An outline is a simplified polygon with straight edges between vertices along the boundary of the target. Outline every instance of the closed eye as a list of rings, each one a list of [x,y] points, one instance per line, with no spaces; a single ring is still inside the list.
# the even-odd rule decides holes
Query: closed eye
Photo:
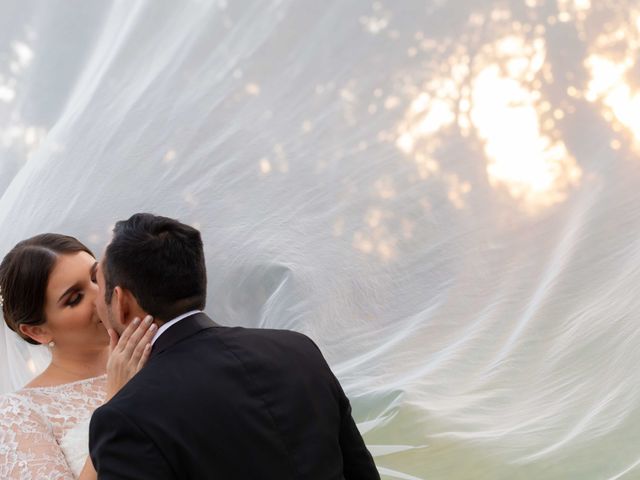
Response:
[[[84,296],[84,294],[79,292],[76,292],[69,297],[69,299],[66,304],[68,306],[73,307],[79,304],[82,300]]]

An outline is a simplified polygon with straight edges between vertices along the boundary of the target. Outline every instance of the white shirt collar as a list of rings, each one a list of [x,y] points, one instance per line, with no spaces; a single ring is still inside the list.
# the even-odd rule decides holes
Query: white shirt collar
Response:
[[[201,313],[201,310],[192,310],[181,315],[167,322],[160,326],[153,338],[151,344],[153,345],[160,336],[163,333],[173,325],[182,320],[196,313]]]

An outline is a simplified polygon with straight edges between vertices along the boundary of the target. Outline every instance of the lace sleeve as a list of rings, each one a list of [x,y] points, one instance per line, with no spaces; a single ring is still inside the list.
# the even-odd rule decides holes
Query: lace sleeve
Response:
[[[0,478],[5,479],[36,480],[45,479],[54,480],[73,480],[73,476],[63,454],[54,437],[51,426],[34,407],[30,406],[27,399],[15,394],[11,394],[0,397]]]

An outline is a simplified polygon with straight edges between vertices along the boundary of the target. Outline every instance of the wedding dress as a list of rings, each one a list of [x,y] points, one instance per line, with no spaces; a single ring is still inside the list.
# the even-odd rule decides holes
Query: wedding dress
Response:
[[[0,478],[5,479],[36,480],[71,480],[78,477],[88,456],[88,426],[92,412],[106,400],[106,375],[96,377],[57,386],[24,388],[14,393],[4,395],[0,397]]]

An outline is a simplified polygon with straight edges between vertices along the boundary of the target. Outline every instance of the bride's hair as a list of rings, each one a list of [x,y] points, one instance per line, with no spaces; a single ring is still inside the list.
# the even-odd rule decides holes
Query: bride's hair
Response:
[[[46,292],[49,276],[56,262],[59,255],[85,252],[94,256],[90,249],[73,237],[52,233],[44,233],[19,242],[5,257],[0,265],[0,284],[2,299],[2,310],[5,322],[10,328],[28,342],[32,344],[40,344],[20,332],[19,326],[23,324],[28,325],[39,325],[46,322],[45,314]]]

